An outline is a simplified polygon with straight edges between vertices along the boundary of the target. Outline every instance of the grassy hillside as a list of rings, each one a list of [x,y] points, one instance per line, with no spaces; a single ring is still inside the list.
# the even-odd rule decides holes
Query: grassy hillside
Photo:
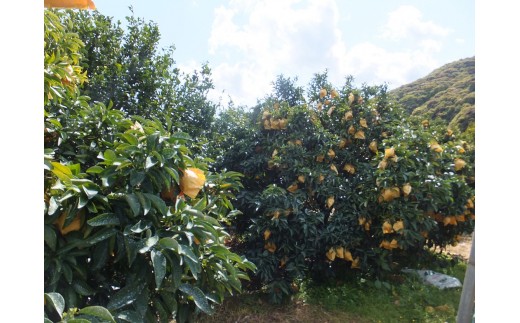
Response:
[[[462,132],[475,123],[475,57],[472,57],[459,60],[445,65],[435,70],[428,75],[409,84],[404,85],[389,92],[395,96],[400,103],[404,105],[406,109],[411,115],[418,116],[430,119],[441,119],[447,122],[451,128],[457,128]]]

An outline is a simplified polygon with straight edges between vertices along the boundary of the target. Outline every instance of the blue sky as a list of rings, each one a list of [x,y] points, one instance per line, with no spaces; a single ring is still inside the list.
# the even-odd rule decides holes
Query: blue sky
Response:
[[[306,85],[313,74],[327,69],[331,81],[338,86],[343,83],[345,76],[353,75],[357,83],[380,84],[387,83],[390,89],[414,81],[446,63],[475,55],[475,7],[473,0],[382,0],[374,1],[308,0],[220,0],[206,1],[198,0],[156,1],[132,0],[95,0],[98,11],[123,22],[131,13],[128,7],[132,5],[135,16],[156,22],[161,32],[161,47],[175,45],[174,60],[183,71],[189,72],[200,67],[206,61],[212,70],[215,90],[210,93],[210,99],[227,101],[228,95],[236,104],[251,105],[270,92],[272,81],[280,74],[290,77],[298,77],[300,85]]]

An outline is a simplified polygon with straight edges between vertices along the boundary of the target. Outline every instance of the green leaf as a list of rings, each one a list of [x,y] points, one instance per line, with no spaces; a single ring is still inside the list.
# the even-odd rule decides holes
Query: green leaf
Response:
[[[151,253],[152,258],[152,262],[154,269],[155,279],[156,285],[156,289],[159,289],[166,274],[166,259],[162,252],[153,250]]]
[[[114,151],[110,150],[106,150],[103,155],[104,160],[108,161],[109,162],[113,162],[117,157],[117,156]]]
[[[158,161],[153,159],[151,156],[149,156],[146,158],[145,165],[145,169],[148,169],[152,167],[158,163]]]
[[[168,212],[168,208],[165,202],[159,197],[155,195],[148,193],[144,193],[145,196],[150,200],[151,200],[153,206],[164,216],[166,216]]]
[[[112,213],[104,213],[88,220],[87,219],[87,223],[91,226],[95,227],[100,226],[115,225],[119,225],[120,223],[119,217],[116,214]]]
[[[111,297],[109,302],[107,305],[108,310],[114,311],[125,306],[134,302],[145,286],[143,283],[138,283],[134,282],[124,287],[116,293]]]
[[[137,323],[144,322],[143,317],[138,314],[137,312],[133,311],[123,311],[123,312],[118,313],[116,317],[121,320],[132,323]]]
[[[55,230],[49,225],[44,225],[44,240],[47,245],[54,251],[56,250],[56,244],[57,236]]]
[[[139,253],[145,253],[147,252],[156,245],[159,239],[159,237],[157,236],[152,236],[144,241],[144,245],[139,251]]]
[[[69,181],[73,176],[72,172],[71,171],[67,166],[63,165],[58,162],[51,162],[51,163],[53,167],[52,172],[61,180],[65,182]]]
[[[163,168],[166,170],[177,184],[179,184],[179,175],[177,171],[178,170],[168,167]]]
[[[132,170],[130,173],[130,185],[135,186],[139,185],[145,178],[145,176],[144,172],[139,172],[135,170]]]
[[[87,188],[86,186],[82,186],[83,190],[87,196],[89,200],[96,196],[97,195],[99,191],[97,189],[93,188]]]
[[[101,319],[106,322],[111,322],[115,323],[114,317],[112,315],[107,309],[101,306],[87,306],[89,307],[82,308],[79,312],[79,314],[89,315],[92,316],[97,317]]]
[[[103,172],[104,168],[101,167],[96,165],[97,166],[93,166],[87,169],[86,172],[90,174],[98,174],[102,172]]]
[[[174,251],[177,253],[179,253],[179,245],[177,241],[175,239],[166,237],[167,238],[161,238],[158,243],[159,245],[160,246],[165,249],[169,249]]]
[[[128,194],[124,196],[129,205],[133,213],[134,218],[135,217],[139,215],[140,211],[140,204],[136,195],[134,194]]]
[[[204,312],[209,315],[210,315],[214,312],[207,301],[207,299],[202,291],[197,287],[187,284],[182,284],[179,286],[179,290],[180,290],[188,295],[192,297],[197,307]]]
[[[58,313],[58,314],[61,319],[65,306],[65,302],[64,298],[58,293],[52,292],[50,293],[45,293],[45,299],[47,304]]]
[[[119,231],[111,227],[107,227],[102,229],[91,236],[84,241],[87,245],[93,245],[99,242],[109,238],[118,232]]]
[[[138,145],[138,139],[133,135],[129,133],[124,133],[119,136],[126,140],[129,144],[136,146]]]
[[[143,215],[145,215],[150,211],[151,207],[151,203],[150,199],[149,199],[140,192],[136,192],[137,197],[140,203],[143,208]]]
[[[75,292],[83,296],[88,296],[93,294],[96,292],[82,280],[75,280],[72,285],[73,288]]]

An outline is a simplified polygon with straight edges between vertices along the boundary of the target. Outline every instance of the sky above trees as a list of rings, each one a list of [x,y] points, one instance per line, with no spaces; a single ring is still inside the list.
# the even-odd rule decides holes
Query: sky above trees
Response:
[[[96,0],[95,4],[100,12],[123,22],[126,15],[132,15],[129,6],[133,7],[134,15],[157,23],[161,32],[161,47],[176,46],[174,57],[178,65],[187,72],[197,69],[204,62],[208,62],[213,72],[215,89],[210,95],[211,99],[227,102],[228,96],[237,104],[251,105],[270,91],[275,77],[280,74],[290,77],[298,76],[300,84],[306,84],[314,73],[328,70],[331,81],[342,84],[346,75],[353,75],[357,83],[379,84],[387,83],[390,89],[412,81],[449,62],[475,55],[475,2],[468,0],[455,1],[447,0],[435,1],[413,0],[367,1],[301,0],[271,1],[267,0],[249,1],[224,0],[210,1],[193,0],[148,2],[136,0]]]

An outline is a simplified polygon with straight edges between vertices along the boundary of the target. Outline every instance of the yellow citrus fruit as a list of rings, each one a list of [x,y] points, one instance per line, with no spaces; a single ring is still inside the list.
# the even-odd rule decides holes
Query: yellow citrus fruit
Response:
[[[264,240],[268,240],[271,235],[271,231],[268,229],[267,228],[264,232]]]
[[[344,257],[344,248],[340,246],[341,247],[336,247],[336,256],[341,259],[345,258]]]
[[[387,221],[385,221],[382,226],[383,235],[384,234],[389,234],[394,232],[391,224]]]
[[[327,94],[327,90],[323,88],[323,89],[320,90],[319,94],[320,98],[322,98],[326,96]]]
[[[305,182],[305,176],[303,175],[299,175],[297,179],[298,179],[298,182],[303,183]]]
[[[332,90],[331,93],[331,97],[334,98],[335,98],[339,97],[339,93],[335,90]]]
[[[355,134],[355,139],[365,139],[365,136],[364,131],[360,130],[358,130]]]
[[[326,202],[327,208],[329,208],[330,209],[333,205],[335,201],[334,197],[332,196],[331,196],[327,198]]]
[[[267,250],[272,253],[274,253],[276,249],[276,245],[272,242],[267,242],[264,247]]]
[[[324,161],[324,155],[320,155],[316,157],[316,161],[321,163],[322,162]]]
[[[376,153],[378,152],[377,141],[376,142],[375,140],[371,142],[369,146],[370,151],[374,152],[372,153]]]
[[[338,174],[338,171],[335,165],[333,163],[330,167],[331,170],[337,174]]]
[[[351,266],[352,269],[359,269],[360,267],[360,262],[359,257],[355,257],[357,258],[353,260]]]
[[[287,190],[288,191],[292,193],[294,193],[298,188],[298,187],[297,183],[294,183],[288,187]]]
[[[408,196],[411,193],[412,187],[409,183],[405,183],[407,184],[404,184],[402,188],[403,194],[404,196]]]
[[[81,229],[85,211],[83,209],[79,211],[78,212],[71,223],[65,227],[63,226],[68,215],[68,212],[63,212],[60,216],[54,223],[57,227],[61,234],[64,235],[68,234],[70,232],[77,231]]]
[[[351,125],[348,130],[348,132],[350,135],[354,135],[356,132],[356,131],[355,127]]]
[[[399,231],[404,229],[404,224],[402,220],[399,220],[394,223],[392,227],[395,232],[399,232]]]
[[[354,102],[355,98],[354,94],[352,93],[351,92],[348,96],[348,101],[350,105]]]
[[[347,145],[347,139],[343,138],[342,138],[339,143],[338,145],[340,149],[342,149],[346,147]]]
[[[351,164],[345,164],[344,168],[342,169],[345,171],[351,174],[354,174],[356,170],[355,171],[355,167]]]
[[[368,128],[366,119],[362,118],[361,118],[359,122],[360,125],[365,128]]]
[[[348,261],[353,261],[353,258],[351,252],[348,250],[344,250],[344,255],[343,259],[347,260]]]
[[[329,149],[327,154],[329,158],[333,159],[336,155],[334,151],[331,149]]]
[[[395,150],[392,146],[391,148],[387,148],[385,149],[385,153],[384,158],[386,159],[391,158],[395,156]]]
[[[348,120],[352,120],[353,118],[353,113],[350,111],[349,111],[345,113],[344,119],[348,121]]]
[[[455,166],[455,171],[458,171],[465,167],[466,163],[465,161],[459,158],[455,158],[454,162]]]
[[[183,193],[191,198],[195,198],[198,194],[204,185],[206,179],[203,171],[197,168],[187,168],[184,172],[181,178],[180,183],[180,188]]]
[[[387,165],[387,161],[385,160],[383,160],[379,163],[378,168],[383,170],[386,169]]]
[[[334,261],[335,257],[336,257],[336,253],[334,249],[335,248],[330,248],[328,252],[327,251],[326,256],[329,260],[330,261]]]

